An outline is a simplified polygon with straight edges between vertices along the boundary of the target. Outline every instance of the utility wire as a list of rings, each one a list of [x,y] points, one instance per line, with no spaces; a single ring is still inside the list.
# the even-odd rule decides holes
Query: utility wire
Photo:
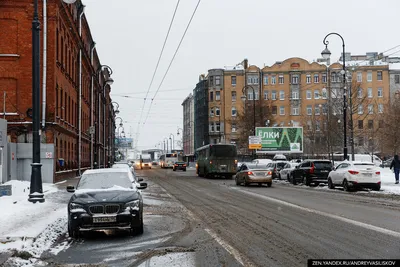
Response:
[[[180,0],[178,0],[176,6],[168,29],[167,34],[164,41],[160,54],[155,68],[153,74],[151,81],[145,96],[139,121],[143,120],[142,119],[143,113],[148,95],[154,80],[156,74],[159,66],[160,61],[162,57],[166,44],[171,30],[176,13],[180,2]]]
[[[157,95],[165,79],[174,60],[178,52],[186,34],[191,23],[201,1],[202,0],[199,0],[196,6],[188,23],[180,41],[176,50],[173,56],[165,73],[158,87],[158,88],[153,97],[151,100],[149,109],[145,120],[143,124],[145,124],[147,121],[148,115],[152,107],[153,102]]]

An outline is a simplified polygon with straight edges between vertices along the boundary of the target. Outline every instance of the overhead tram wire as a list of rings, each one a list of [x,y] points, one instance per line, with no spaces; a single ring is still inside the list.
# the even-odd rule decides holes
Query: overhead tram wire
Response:
[[[169,26],[166,37],[165,38],[160,54],[155,68],[153,74],[152,78],[144,99],[141,113],[139,123],[138,125],[140,125],[140,121],[142,120],[143,113],[148,95],[152,85],[159,66],[160,61],[162,57],[167,41],[172,27],[175,17],[180,1],[181,0],[178,0]]]
[[[184,32],[176,50],[165,73],[158,88],[153,97],[151,100],[149,109],[145,120],[143,124],[147,123],[148,115],[152,107],[153,102],[157,95],[165,79],[174,60],[178,52],[186,34],[190,26],[196,12],[201,1],[202,0],[199,0],[194,10],[190,19]]]

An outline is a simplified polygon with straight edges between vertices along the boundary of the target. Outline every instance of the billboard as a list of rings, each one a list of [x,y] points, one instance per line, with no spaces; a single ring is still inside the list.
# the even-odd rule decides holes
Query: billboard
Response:
[[[257,153],[303,153],[303,127],[256,127],[256,136],[259,136],[261,139],[261,149],[257,150]]]
[[[133,138],[128,138],[116,137],[115,140],[115,146],[121,148],[133,148]]]

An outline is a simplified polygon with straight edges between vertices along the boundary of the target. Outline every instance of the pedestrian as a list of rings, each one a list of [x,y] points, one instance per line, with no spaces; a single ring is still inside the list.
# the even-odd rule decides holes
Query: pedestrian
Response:
[[[399,156],[397,155],[395,155],[393,160],[390,166],[390,169],[394,168],[395,177],[396,181],[395,184],[399,184],[399,177],[400,167],[400,163]]]

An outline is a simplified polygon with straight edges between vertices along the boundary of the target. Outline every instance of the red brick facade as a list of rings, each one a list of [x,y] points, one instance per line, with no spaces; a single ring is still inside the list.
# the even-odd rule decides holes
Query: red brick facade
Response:
[[[109,137],[113,133],[110,116],[115,115],[107,109],[105,122],[101,111],[99,123],[96,105],[99,93],[102,93],[104,81],[108,78],[108,71],[99,71],[101,65],[94,44],[86,18],[83,12],[80,25],[79,14],[82,10],[82,4],[80,0],[71,5],[67,5],[61,0],[47,0],[47,35],[46,126],[42,130],[42,143],[55,143],[55,172],[66,170],[74,170],[78,169],[79,149],[79,52],[82,47],[82,65],[81,88],[82,95],[81,122],[81,169],[91,167],[91,136],[89,131],[92,119],[95,124],[102,127],[96,127],[97,150],[92,152],[97,155],[100,166],[106,165],[111,159],[107,157],[106,147],[111,146],[112,142],[111,138],[107,138],[104,145],[103,136]],[[31,120],[28,113],[32,106],[32,34],[33,0],[1,0],[0,6],[0,103],[3,103],[4,91],[6,94],[5,109],[8,122],[8,134],[10,142],[30,142]],[[100,104],[110,106],[110,87],[106,86],[106,92],[105,97]],[[41,89],[42,91],[43,67],[43,30],[41,36]],[[43,1],[39,1],[39,14],[42,30],[43,28]],[[59,166],[57,158],[63,158],[65,162],[65,167]],[[4,112],[1,104],[0,113]],[[92,94],[92,78],[93,82],[93,97]],[[104,125],[107,132],[103,133]],[[79,30],[81,24],[81,36]]]

